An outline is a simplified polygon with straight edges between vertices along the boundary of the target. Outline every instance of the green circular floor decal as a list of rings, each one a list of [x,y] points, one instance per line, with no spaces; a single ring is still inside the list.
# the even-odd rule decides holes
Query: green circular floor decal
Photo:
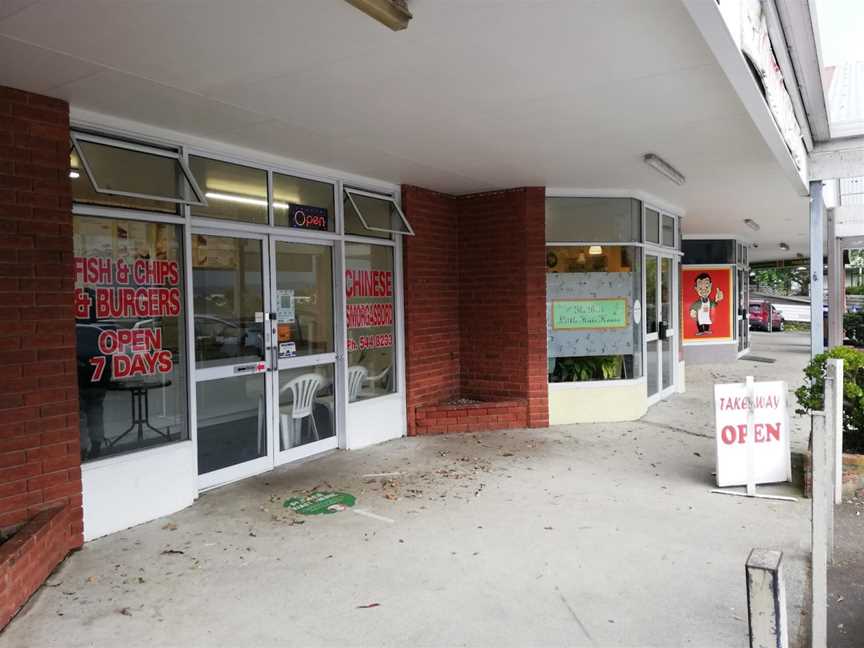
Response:
[[[302,497],[298,497],[290,498],[284,501],[283,507],[288,508],[297,513],[307,515],[326,514],[330,514],[342,511],[349,507],[354,506],[356,499],[353,495],[347,493],[337,492],[314,492]]]

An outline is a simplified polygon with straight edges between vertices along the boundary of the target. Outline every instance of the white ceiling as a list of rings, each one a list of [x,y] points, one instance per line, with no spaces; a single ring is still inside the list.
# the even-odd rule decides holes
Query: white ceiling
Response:
[[[455,194],[524,185],[599,190],[643,191],[686,210],[685,233],[739,234],[761,243],[752,258],[773,258],[807,251],[807,200],[796,195],[679,0],[410,0],[414,18],[406,32],[392,33],[341,0],[0,0],[0,83],[69,100],[73,106],[396,183],[411,183]],[[662,156],[688,176],[686,185],[679,188],[640,162],[646,151]],[[755,234],[743,224],[743,218],[754,218],[762,228]],[[782,239],[793,248],[785,255],[776,246]]]

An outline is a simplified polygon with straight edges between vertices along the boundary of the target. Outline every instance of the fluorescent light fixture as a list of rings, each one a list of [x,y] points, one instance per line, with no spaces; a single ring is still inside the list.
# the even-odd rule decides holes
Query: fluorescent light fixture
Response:
[[[603,250],[602,251],[602,246],[598,245],[593,245],[589,247],[588,254],[592,256],[598,256],[602,254]]]
[[[648,153],[643,156],[643,161],[648,165],[678,185],[684,185],[686,181],[684,175],[660,157],[652,153]]]
[[[263,199],[249,197],[230,194],[226,194],[219,192],[208,192],[204,195],[207,199],[211,199],[250,205],[267,207],[267,200]],[[289,209],[290,203],[275,202],[272,205],[277,209]]]
[[[413,16],[408,9],[405,0],[345,0],[350,4],[392,30],[397,31],[406,29]]]
[[[80,173],[77,170],[73,169],[69,171],[69,178],[73,179],[77,179],[80,177]]]
[[[748,218],[743,221],[749,228],[750,228],[755,231],[759,231],[760,227],[758,223],[752,219]]]
[[[788,251],[790,248],[788,244],[784,242],[780,242],[779,245],[780,249],[785,250],[783,251]]]

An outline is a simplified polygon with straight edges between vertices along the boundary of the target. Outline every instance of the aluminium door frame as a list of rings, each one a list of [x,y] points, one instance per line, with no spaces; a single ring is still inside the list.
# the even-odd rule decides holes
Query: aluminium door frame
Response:
[[[278,242],[326,247],[331,248],[331,286],[333,339],[334,351],[285,359],[278,358],[278,339],[272,323],[269,331],[271,363],[267,372],[272,374],[270,418],[272,431],[271,442],[274,454],[274,467],[295,461],[340,447],[340,440],[344,435],[344,392],[340,385],[339,377],[345,370],[345,354],[340,352],[338,337],[340,311],[336,280],[339,264],[336,258],[339,252],[338,241],[331,239],[308,239],[294,236],[289,232],[269,234],[269,251],[271,308],[278,285],[278,276],[276,264],[276,246]],[[284,450],[280,450],[280,386],[279,371],[297,368],[324,366],[333,366],[334,395],[333,410],[334,435],[325,439]]]
[[[240,362],[218,367],[198,368],[195,359],[195,325],[192,244],[192,237],[199,234],[259,241],[261,245],[262,263],[261,271],[264,314],[270,311],[271,296],[267,288],[270,284],[267,241],[267,236],[239,228],[232,230],[191,225],[187,230],[187,268],[188,286],[187,291],[188,333],[190,341],[191,357],[189,398],[190,402],[190,436],[194,439],[193,447],[195,454],[195,478],[199,492],[262,473],[272,469],[274,464],[274,450],[272,442],[271,416],[265,416],[265,438],[267,442],[267,453],[261,457],[202,474],[198,473],[198,441],[197,386],[199,382],[205,382],[236,376],[236,368],[257,363],[251,362]],[[272,406],[269,397],[272,392],[272,374],[268,371],[270,342],[267,327],[263,327],[265,352],[263,360],[259,361],[264,364],[265,369],[254,374],[264,373],[265,414]]]
[[[677,391],[679,382],[678,338],[680,334],[679,317],[679,276],[679,255],[675,250],[647,244],[643,250],[643,291],[644,313],[648,313],[647,300],[647,258],[650,254],[658,259],[655,279],[656,285],[656,301],[655,306],[658,318],[658,322],[662,321],[662,292],[661,288],[662,258],[670,259],[670,302],[669,325],[666,339],[659,340],[659,332],[647,333],[648,316],[643,316],[643,367],[647,389],[648,381],[648,342],[658,341],[657,352],[657,393],[647,396],[649,406],[667,398]],[[673,344],[672,353],[672,378],[670,384],[664,388],[662,383],[664,342]]]

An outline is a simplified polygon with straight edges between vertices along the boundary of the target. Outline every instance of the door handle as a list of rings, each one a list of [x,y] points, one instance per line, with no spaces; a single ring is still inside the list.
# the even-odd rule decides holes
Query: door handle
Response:
[[[666,340],[666,335],[667,327],[666,323],[662,321],[658,323],[658,340]]]

